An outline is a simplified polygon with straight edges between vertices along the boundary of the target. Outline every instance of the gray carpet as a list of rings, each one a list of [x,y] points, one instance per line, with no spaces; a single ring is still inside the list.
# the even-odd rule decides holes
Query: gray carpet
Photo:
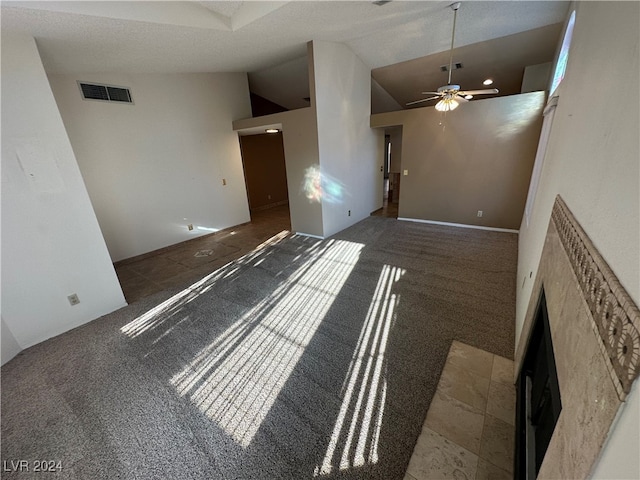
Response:
[[[61,460],[62,470],[50,478],[123,479],[402,479],[452,341],[458,340],[512,359],[514,340],[514,312],[517,235],[411,223],[380,217],[371,217],[325,241],[296,236],[286,238],[222,268],[190,288],[162,292],[25,351],[2,368],[2,460]],[[43,474],[3,472],[2,478],[42,478]]]

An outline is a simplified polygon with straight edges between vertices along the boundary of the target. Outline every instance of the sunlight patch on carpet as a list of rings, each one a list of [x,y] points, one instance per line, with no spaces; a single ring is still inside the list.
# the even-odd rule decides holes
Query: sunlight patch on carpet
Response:
[[[205,292],[218,281],[229,277],[239,270],[239,263],[230,262],[186,288],[122,327],[120,330],[130,338],[134,338],[148,331],[156,328],[177,313],[181,311],[184,306]],[[240,259],[239,262],[250,261],[263,254],[265,249],[282,241],[291,233],[287,229],[282,231],[266,240]]]
[[[250,444],[311,339],[358,261],[363,244],[338,240],[331,240],[319,244],[301,266],[269,295],[248,311],[213,342],[196,354],[186,367],[171,379],[178,393],[189,398],[203,413],[216,422],[241,446],[246,447]]]
[[[388,335],[395,318],[395,309],[400,297],[392,292],[393,286],[404,274],[405,270],[394,266],[384,265],[346,377],[342,389],[343,400],[322,465],[316,467],[314,476],[328,475],[335,471],[377,463],[379,459],[378,448],[386,398],[385,357]]]

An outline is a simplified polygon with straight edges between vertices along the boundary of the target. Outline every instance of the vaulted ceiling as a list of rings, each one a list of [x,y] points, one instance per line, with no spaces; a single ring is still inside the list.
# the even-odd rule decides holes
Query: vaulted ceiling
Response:
[[[265,78],[283,91],[294,91],[299,104],[300,69],[304,70],[304,62],[297,61],[306,54],[306,43],[310,40],[344,42],[372,69],[374,78],[401,103],[426,89],[432,89],[444,83],[439,67],[449,47],[452,20],[451,1],[393,1],[379,6],[370,1],[221,1],[182,1],[72,2],[40,1],[18,2],[2,1],[2,30],[28,34],[35,37],[46,69],[50,73],[109,72],[138,73],[215,72],[250,72],[250,79]],[[477,88],[478,66],[498,68],[503,63],[511,66],[518,55],[529,58],[525,62],[536,62],[546,56],[535,50],[555,50],[560,26],[541,28],[563,22],[569,2],[551,1],[464,1],[459,11],[456,32],[457,60],[464,60],[464,69],[454,72],[456,83],[469,82],[465,88]],[[294,67],[279,68],[284,64],[298,65]],[[523,38],[516,35],[533,30]]]

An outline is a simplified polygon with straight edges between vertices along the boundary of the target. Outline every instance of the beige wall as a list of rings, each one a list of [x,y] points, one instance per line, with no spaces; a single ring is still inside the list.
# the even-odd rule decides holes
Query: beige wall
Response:
[[[510,229],[518,229],[522,218],[530,176],[541,126],[541,113],[544,100],[544,91],[525,94],[471,101],[444,116],[433,107],[427,107],[375,115],[371,117],[372,128],[403,124],[401,190],[399,202],[399,217],[415,219]],[[478,209],[484,211],[481,219],[477,215]]]
[[[288,200],[286,171],[282,133],[270,134],[264,134],[245,136],[240,137],[241,149],[250,208],[255,209],[269,205],[283,202]]]

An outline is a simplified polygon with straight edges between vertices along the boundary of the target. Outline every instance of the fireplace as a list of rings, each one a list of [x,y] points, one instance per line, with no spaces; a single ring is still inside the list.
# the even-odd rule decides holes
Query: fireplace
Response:
[[[514,475],[516,479],[536,479],[562,408],[559,387],[545,295],[543,288],[539,297],[535,318],[524,358],[516,384],[517,392],[516,415],[516,441]]]
[[[524,451],[521,457],[516,450],[515,472],[516,478],[589,478],[616,415],[640,372],[640,311],[597,250],[564,201],[558,195],[553,208],[540,261],[532,287],[532,295],[527,310],[515,357],[516,371],[522,373],[517,379],[517,410],[524,424],[517,424],[517,449]]]

